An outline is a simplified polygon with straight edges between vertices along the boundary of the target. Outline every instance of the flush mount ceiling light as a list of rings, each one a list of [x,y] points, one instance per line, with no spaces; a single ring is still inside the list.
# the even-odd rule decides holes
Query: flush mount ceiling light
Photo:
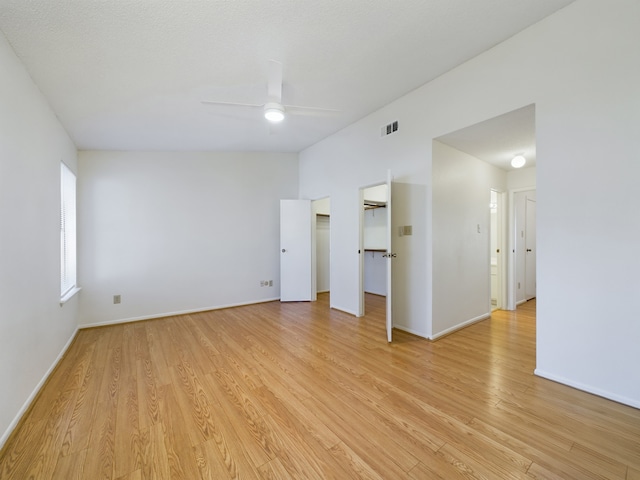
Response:
[[[265,118],[271,122],[281,122],[284,118],[284,108],[281,104],[274,102],[267,102],[264,107],[264,114]]]
[[[524,166],[526,162],[526,161],[525,157],[521,155],[516,155],[511,161],[511,166],[514,168],[520,168]]]

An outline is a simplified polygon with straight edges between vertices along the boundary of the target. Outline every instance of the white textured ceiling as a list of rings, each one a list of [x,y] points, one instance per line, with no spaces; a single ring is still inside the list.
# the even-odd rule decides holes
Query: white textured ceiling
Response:
[[[574,0],[132,0],[0,0],[0,28],[80,149],[131,150],[300,151],[493,46],[561,8]],[[270,132],[260,110],[205,106],[200,100],[264,103],[266,94],[267,60],[280,60],[284,66],[283,103],[338,109],[340,114],[320,117],[292,116]]]

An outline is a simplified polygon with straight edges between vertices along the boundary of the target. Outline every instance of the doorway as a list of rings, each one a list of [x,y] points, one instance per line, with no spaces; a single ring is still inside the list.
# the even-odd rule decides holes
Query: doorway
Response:
[[[505,233],[505,193],[491,188],[490,193],[490,296],[490,311],[504,309],[506,283],[505,281],[506,273],[504,257]]]
[[[516,306],[537,297],[536,280],[536,256],[537,252],[536,243],[536,190],[529,189],[522,191],[516,191],[513,195],[513,229],[514,279],[514,289],[513,302]]]
[[[387,287],[386,283],[388,262],[386,257],[387,249],[387,219],[388,189],[387,184],[381,184],[361,189],[361,226],[360,230],[361,236],[361,268],[360,309],[359,316],[363,316],[365,312],[364,299],[365,292],[381,296],[387,297]]]
[[[388,178],[386,183],[362,188],[360,190],[360,224],[359,267],[360,271],[359,292],[359,307],[358,316],[363,316],[365,312],[365,292],[385,297],[387,342],[391,342],[393,325],[392,318],[391,286],[392,282],[392,269],[391,260],[397,255],[392,250],[391,221],[391,172],[388,172]]]
[[[326,197],[312,202],[312,209],[315,219],[315,256],[313,260],[316,266],[315,287],[316,294],[330,294],[330,202],[330,198]]]
[[[280,274],[280,300],[284,302],[305,301],[316,301],[318,292],[330,292],[330,202],[329,197],[314,201],[302,199],[280,201],[280,245],[281,249]]]

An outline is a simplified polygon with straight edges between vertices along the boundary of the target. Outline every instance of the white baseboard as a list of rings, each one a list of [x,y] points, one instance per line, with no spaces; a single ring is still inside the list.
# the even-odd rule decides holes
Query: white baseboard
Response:
[[[358,317],[357,313],[354,311],[337,306],[333,305],[330,305],[330,308],[333,309]]]
[[[1,450],[22,418],[29,408],[41,389],[48,379],[51,374],[65,354],[78,333],[78,328],[76,328],[70,338],[64,346],[59,354],[47,371],[45,373],[14,418],[0,438],[0,448]]]
[[[144,316],[119,319],[80,325],[78,329],[83,329],[127,323],[147,320],[167,317],[183,315],[230,308],[252,305],[280,300],[280,297],[273,297],[275,298],[263,299],[254,301],[231,304],[206,307],[189,310],[162,313]]]
[[[392,328],[396,329],[409,333],[422,338],[429,339],[428,334],[427,336],[424,332],[420,332],[416,330],[403,326],[394,324]]]
[[[629,406],[640,409],[640,400],[625,397],[585,384],[568,379],[545,371],[540,369],[535,369],[534,372],[535,375],[570,387],[605,398]]]
[[[456,331],[483,320],[490,318],[491,314],[490,313],[486,313],[479,316],[468,320],[447,329],[441,332],[439,332],[428,337],[431,340],[437,340],[437,339],[450,334]]]

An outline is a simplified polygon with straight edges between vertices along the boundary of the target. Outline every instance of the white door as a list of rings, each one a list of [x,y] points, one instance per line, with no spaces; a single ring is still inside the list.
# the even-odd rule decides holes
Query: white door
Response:
[[[280,264],[281,270],[280,280],[281,288],[280,297],[282,302],[295,301],[311,301],[313,297],[312,279],[315,273],[312,263],[312,250],[315,246],[312,236],[312,212],[310,200],[281,200],[280,209],[280,240],[281,260]]]
[[[387,249],[385,255],[387,259],[387,272],[386,285],[387,289],[386,302],[386,329],[388,342],[392,342],[392,331],[393,327],[392,308],[392,285],[393,281],[392,272],[393,259],[396,258],[396,254],[393,249],[392,218],[392,181],[391,172],[388,170],[387,183],[387,202],[386,206],[387,220]]]
[[[536,200],[527,196],[525,210],[525,246],[526,250],[525,257],[525,295],[526,301],[536,297]]]

